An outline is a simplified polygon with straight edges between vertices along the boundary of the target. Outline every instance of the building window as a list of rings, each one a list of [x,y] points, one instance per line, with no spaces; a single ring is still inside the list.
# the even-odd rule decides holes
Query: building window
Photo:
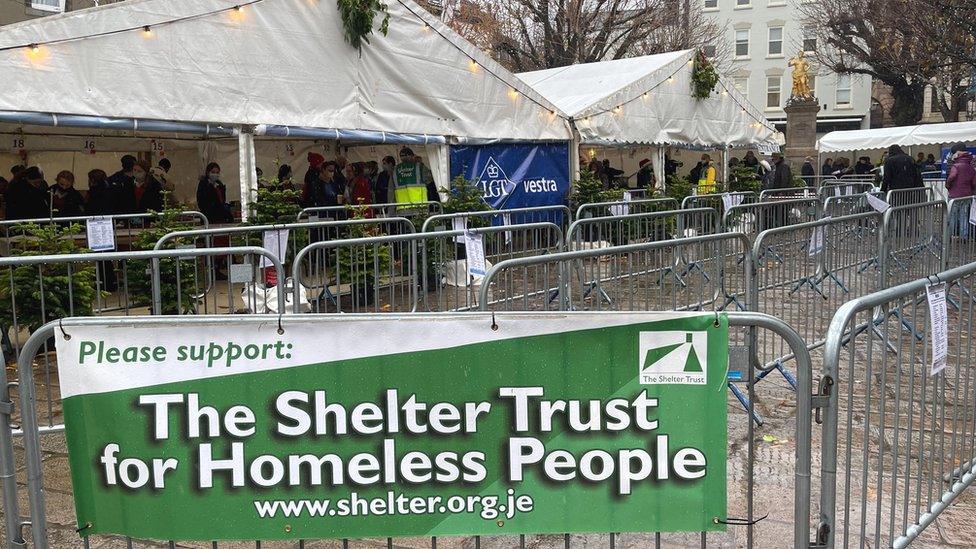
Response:
[[[817,48],[817,38],[812,29],[805,27],[803,30],[803,48],[804,52],[811,53],[816,52]]]
[[[812,74],[808,76],[809,86],[810,89],[814,96],[815,98],[816,96],[816,79],[817,79],[816,75]]]
[[[704,45],[702,50],[706,57],[710,58],[714,58],[716,55],[716,46],[712,45]]]
[[[783,54],[783,27],[770,27],[768,37],[768,56],[779,56]]]
[[[704,0],[704,8],[707,9],[717,9],[718,7],[718,0]]]
[[[836,104],[838,107],[843,106],[851,106],[851,76],[848,74],[839,74],[837,78],[836,99]]]
[[[735,56],[740,58],[749,56],[749,29],[740,29],[735,31]]]
[[[781,76],[768,76],[767,79],[766,95],[767,93],[766,106],[767,109],[777,109],[781,107]]]
[[[733,81],[735,89],[744,96],[748,96],[748,77],[735,77]]]
[[[736,7],[747,7],[751,6],[751,0],[736,0]]]

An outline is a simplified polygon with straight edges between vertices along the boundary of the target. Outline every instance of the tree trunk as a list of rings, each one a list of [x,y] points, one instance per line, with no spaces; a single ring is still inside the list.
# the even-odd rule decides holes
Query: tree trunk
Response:
[[[923,111],[924,99],[924,84],[916,83],[910,83],[903,81],[892,85],[891,93],[893,98],[893,103],[889,112],[893,122],[897,126],[915,125],[921,120]]]

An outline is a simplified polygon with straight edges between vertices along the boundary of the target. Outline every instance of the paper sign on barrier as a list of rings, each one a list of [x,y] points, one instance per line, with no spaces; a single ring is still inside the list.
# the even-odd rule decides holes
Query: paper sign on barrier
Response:
[[[111,251],[116,249],[114,223],[112,217],[100,217],[98,218],[88,218],[86,225],[87,239],[89,249],[96,252],[105,251]]]
[[[947,364],[948,348],[948,327],[946,293],[946,283],[926,285],[926,291],[930,317],[931,375],[935,375],[944,370]]]
[[[486,273],[486,264],[484,254],[482,235],[468,231],[464,235],[465,251],[468,275],[473,276],[478,276],[483,277]]]
[[[818,225],[812,232],[809,244],[809,255],[812,256],[822,253],[825,247],[826,241],[826,231],[827,225]],[[829,216],[824,218],[825,220],[831,218]]]
[[[281,229],[279,230],[266,230],[263,234],[263,247],[271,253],[283,263],[287,252],[289,237],[289,229]],[[274,264],[266,257],[262,256],[260,262],[260,268],[271,266]]]
[[[456,217],[452,219],[452,231],[467,231],[467,219],[464,217]],[[463,234],[454,237],[455,242],[461,244],[465,243],[465,238]]]
[[[890,205],[885,201],[881,199],[870,193],[866,193],[866,198],[869,205],[879,213],[883,213],[889,209]]]

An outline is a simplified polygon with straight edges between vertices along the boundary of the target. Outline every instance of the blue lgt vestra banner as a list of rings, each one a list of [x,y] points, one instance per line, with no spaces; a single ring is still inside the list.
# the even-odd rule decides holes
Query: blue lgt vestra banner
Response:
[[[519,143],[515,144],[476,145],[450,146],[450,167],[452,179],[460,175],[475,182],[482,190],[485,201],[496,209],[508,209],[566,204],[570,186],[569,173],[569,143]],[[547,220],[534,216],[530,219],[526,216],[513,216],[512,223]],[[560,215],[546,218],[558,224],[563,220]]]

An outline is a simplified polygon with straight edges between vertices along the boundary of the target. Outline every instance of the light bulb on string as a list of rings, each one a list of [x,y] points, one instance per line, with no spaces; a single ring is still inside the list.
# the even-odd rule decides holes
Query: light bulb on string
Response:
[[[40,49],[39,45],[35,43],[33,43],[28,46],[30,52],[35,54],[39,53]]]
[[[152,36],[152,30],[150,26],[149,25],[145,25],[142,30],[143,30],[143,36],[148,38]]]

